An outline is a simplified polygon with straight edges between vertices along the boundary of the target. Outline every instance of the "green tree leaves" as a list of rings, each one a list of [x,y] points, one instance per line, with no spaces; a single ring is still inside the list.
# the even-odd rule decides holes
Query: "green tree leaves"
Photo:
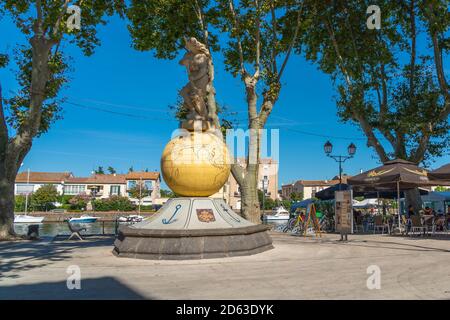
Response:
[[[39,210],[48,211],[48,210],[53,208],[53,203],[57,201],[58,199],[58,193],[56,187],[53,185],[43,185],[37,190],[32,194],[31,201],[31,205],[34,209],[35,210]]]

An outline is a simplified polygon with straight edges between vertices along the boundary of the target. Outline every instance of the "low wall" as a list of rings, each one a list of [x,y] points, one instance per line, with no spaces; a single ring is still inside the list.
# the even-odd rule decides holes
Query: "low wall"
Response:
[[[68,212],[64,213],[42,212],[30,212],[26,215],[44,217],[44,222],[62,222],[70,217],[79,217],[83,215],[89,215],[94,216],[99,218],[99,221],[115,221],[117,217],[124,216],[139,214],[139,213],[134,211],[126,212],[122,212],[112,211],[106,212],[94,211],[96,212],[88,211],[83,212]],[[154,212],[141,212],[140,215],[144,217],[149,217],[156,213]],[[23,214],[25,213],[16,212],[15,215]]]

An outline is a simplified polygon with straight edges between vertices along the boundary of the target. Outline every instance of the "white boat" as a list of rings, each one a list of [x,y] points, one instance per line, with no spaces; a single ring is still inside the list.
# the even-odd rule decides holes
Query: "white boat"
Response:
[[[290,215],[289,212],[283,207],[281,206],[277,208],[274,208],[271,215],[266,215],[264,216],[264,220],[289,220]]]
[[[144,217],[139,215],[129,215],[127,216],[122,216],[118,218],[118,221],[121,222],[140,222],[142,221]]]
[[[44,217],[37,217],[26,215],[16,215],[14,219],[14,223],[42,223],[42,222],[44,219]]]
[[[80,217],[73,218],[73,217],[69,219],[69,222],[74,223],[93,223],[97,221],[98,217],[96,217],[85,215],[83,215]]]

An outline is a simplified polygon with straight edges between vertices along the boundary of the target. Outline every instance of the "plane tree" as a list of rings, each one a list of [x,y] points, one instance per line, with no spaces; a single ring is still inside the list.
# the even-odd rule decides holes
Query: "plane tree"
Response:
[[[209,75],[214,75],[214,61],[220,57],[224,62],[225,71],[240,79],[242,84],[242,93],[246,103],[246,111],[248,120],[249,140],[245,162],[242,166],[236,162],[232,165],[232,173],[241,189],[241,212],[245,218],[260,224],[260,209],[257,192],[261,137],[260,130],[264,128],[271,113],[279,98],[282,86],[281,79],[290,56],[297,53],[293,44],[300,39],[298,35],[302,24],[302,9],[303,1],[285,0],[245,0],[241,1],[229,0],[167,0],[163,1],[141,0],[132,0],[126,14],[130,20],[129,29],[133,41],[133,45],[137,50],[153,52],[154,56],[161,59],[173,59],[180,55],[180,51],[184,50],[184,38],[195,37],[207,46],[212,54],[213,60],[209,67]],[[216,114],[218,109],[215,96],[213,77],[211,77],[206,102],[211,115]],[[213,120],[218,128],[220,123],[217,118]]]
[[[450,92],[444,69],[444,61],[450,48],[449,30],[450,26],[450,15],[448,9],[448,0],[439,0],[377,1],[380,11],[380,28],[370,28],[372,19],[366,12],[369,5],[366,1],[353,0],[345,1],[308,1],[305,7],[308,17],[308,24],[303,32],[299,34],[306,58],[316,63],[321,70],[330,75],[336,89],[336,102],[339,117],[342,121],[356,125],[367,138],[367,145],[373,149],[382,163],[398,157],[417,163],[428,164],[435,158],[448,154],[450,143],[449,136]],[[418,189],[407,193],[407,202],[418,208],[420,204]]]
[[[19,90],[10,94],[4,94],[0,85],[0,239],[13,239],[15,235],[13,226],[14,216],[14,188],[15,178],[22,162],[32,147],[33,140],[48,131],[52,123],[60,118],[61,100],[59,93],[62,87],[68,83],[67,73],[70,68],[62,43],[69,43],[78,46],[85,55],[92,55],[96,46],[100,44],[96,30],[98,26],[106,23],[105,18],[117,12],[123,12],[123,1],[117,0],[80,1],[58,0],[0,0],[0,17],[9,16],[15,25],[26,38],[26,42],[18,44],[14,52],[1,53],[0,58],[0,68],[15,62],[16,77]],[[78,15],[76,10],[67,10],[72,5],[77,5],[80,10]],[[80,16],[80,30],[76,27]],[[9,85],[2,87],[8,89]]]

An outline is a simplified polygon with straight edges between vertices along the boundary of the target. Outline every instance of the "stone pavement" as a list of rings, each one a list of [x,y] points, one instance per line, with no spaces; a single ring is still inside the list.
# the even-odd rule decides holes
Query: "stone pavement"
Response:
[[[175,261],[157,261],[117,258],[111,254],[113,238],[97,236],[82,242],[62,240],[18,243],[0,242],[0,299],[450,299],[450,237],[415,238],[381,235],[350,235],[347,243],[338,242],[338,235],[326,235],[322,238],[306,238],[276,233],[272,233],[275,249],[252,256],[201,260]],[[81,290],[68,290],[66,284],[68,266],[79,265],[81,272]],[[369,276],[366,269],[371,265],[377,265],[381,271],[381,289],[368,290],[366,282]]]

